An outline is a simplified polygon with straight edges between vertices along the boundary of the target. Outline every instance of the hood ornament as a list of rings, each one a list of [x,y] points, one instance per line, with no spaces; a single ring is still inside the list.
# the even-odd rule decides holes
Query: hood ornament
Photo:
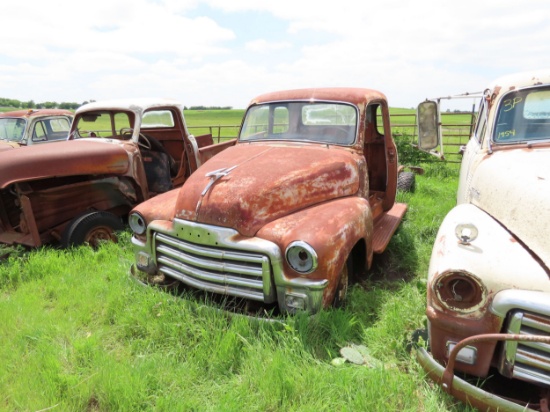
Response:
[[[202,198],[207,193],[214,183],[223,177],[227,176],[231,171],[237,167],[236,165],[228,168],[224,168],[209,172],[204,176],[210,178],[210,180],[206,187],[204,189],[201,194]]]

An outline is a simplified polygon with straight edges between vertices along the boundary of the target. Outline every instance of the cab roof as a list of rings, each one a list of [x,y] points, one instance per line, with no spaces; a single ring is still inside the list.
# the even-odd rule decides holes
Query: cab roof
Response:
[[[372,89],[344,87],[332,87],[330,88],[312,88],[288,90],[266,93],[258,96],[251,100],[250,105],[254,104],[278,101],[301,101],[305,100],[316,101],[336,101],[350,103],[358,106],[373,100],[386,100],[386,96],[382,93]]]
[[[71,111],[62,109],[25,109],[23,110],[19,110],[0,113],[0,118],[30,118],[34,117],[57,116],[73,116],[73,113]]]

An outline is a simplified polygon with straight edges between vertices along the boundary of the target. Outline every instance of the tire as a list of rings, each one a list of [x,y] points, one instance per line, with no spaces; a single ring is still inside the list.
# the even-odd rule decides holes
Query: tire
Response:
[[[411,172],[401,172],[398,176],[397,185],[397,189],[401,191],[408,192],[414,192],[415,188],[415,173]]]
[[[116,232],[124,229],[124,225],[119,217],[111,213],[103,211],[95,211],[93,212],[87,212],[74,218],[67,226],[62,234],[61,245],[65,248],[86,244],[96,248],[104,241],[117,241]]]
[[[354,275],[353,268],[353,261],[349,255],[346,262],[343,266],[338,278],[338,285],[335,292],[333,300],[332,306],[336,308],[341,308],[345,306],[346,301],[351,281]]]

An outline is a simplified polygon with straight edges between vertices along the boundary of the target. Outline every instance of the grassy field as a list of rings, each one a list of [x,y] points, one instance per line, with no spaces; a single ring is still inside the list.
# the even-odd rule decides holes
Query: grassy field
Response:
[[[400,194],[400,200],[410,205],[405,219],[385,254],[376,258],[369,277],[352,288],[347,306],[343,309],[324,311],[314,317],[300,316],[288,317],[277,323],[264,322],[216,311],[209,305],[187,296],[176,296],[137,284],[127,275],[133,259],[128,233],[123,233],[119,244],[107,244],[96,251],[83,247],[71,250],[59,250],[49,247],[13,255],[0,266],[0,410],[108,411],[113,410],[252,411],[357,411],[468,411],[428,381],[407,347],[412,332],[423,325],[425,304],[425,278],[432,244],[440,221],[455,202],[456,170],[439,164],[429,164],[425,175],[417,177],[417,190],[413,193]],[[370,365],[358,366],[348,363],[336,367],[333,363],[341,348],[351,344],[364,344],[370,352]]]

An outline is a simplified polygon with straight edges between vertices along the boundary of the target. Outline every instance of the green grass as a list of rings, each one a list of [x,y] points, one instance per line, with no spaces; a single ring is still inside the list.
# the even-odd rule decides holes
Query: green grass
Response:
[[[368,278],[353,287],[346,308],[337,310],[327,310],[314,317],[300,315],[286,318],[280,323],[262,322],[217,311],[207,304],[139,285],[127,275],[133,259],[128,233],[124,233],[119,244],[106,244],[96,251],[85,247],[64,251],[48,247],[11,257],[0,266],[0,410],[42,410],[48,408],[57,411],[89,410],[94,411],[123,410],[241,411],[358,411],[462,411],[467,410],[428,381],[407,347],[412,332],[423,325],[425,305],[425,276],[436,231],[444,215],[455,204],[456,170],[440,164],[427,164],[425,176],[417,176],[416,192],[399,194],[399,200],[408,203],[410,209],[384,255],[377,256]],[[331,361],[338,356],[340,348],[352,343],[366,345],[376,361],[372,367],[351,365],[333,366]]]

